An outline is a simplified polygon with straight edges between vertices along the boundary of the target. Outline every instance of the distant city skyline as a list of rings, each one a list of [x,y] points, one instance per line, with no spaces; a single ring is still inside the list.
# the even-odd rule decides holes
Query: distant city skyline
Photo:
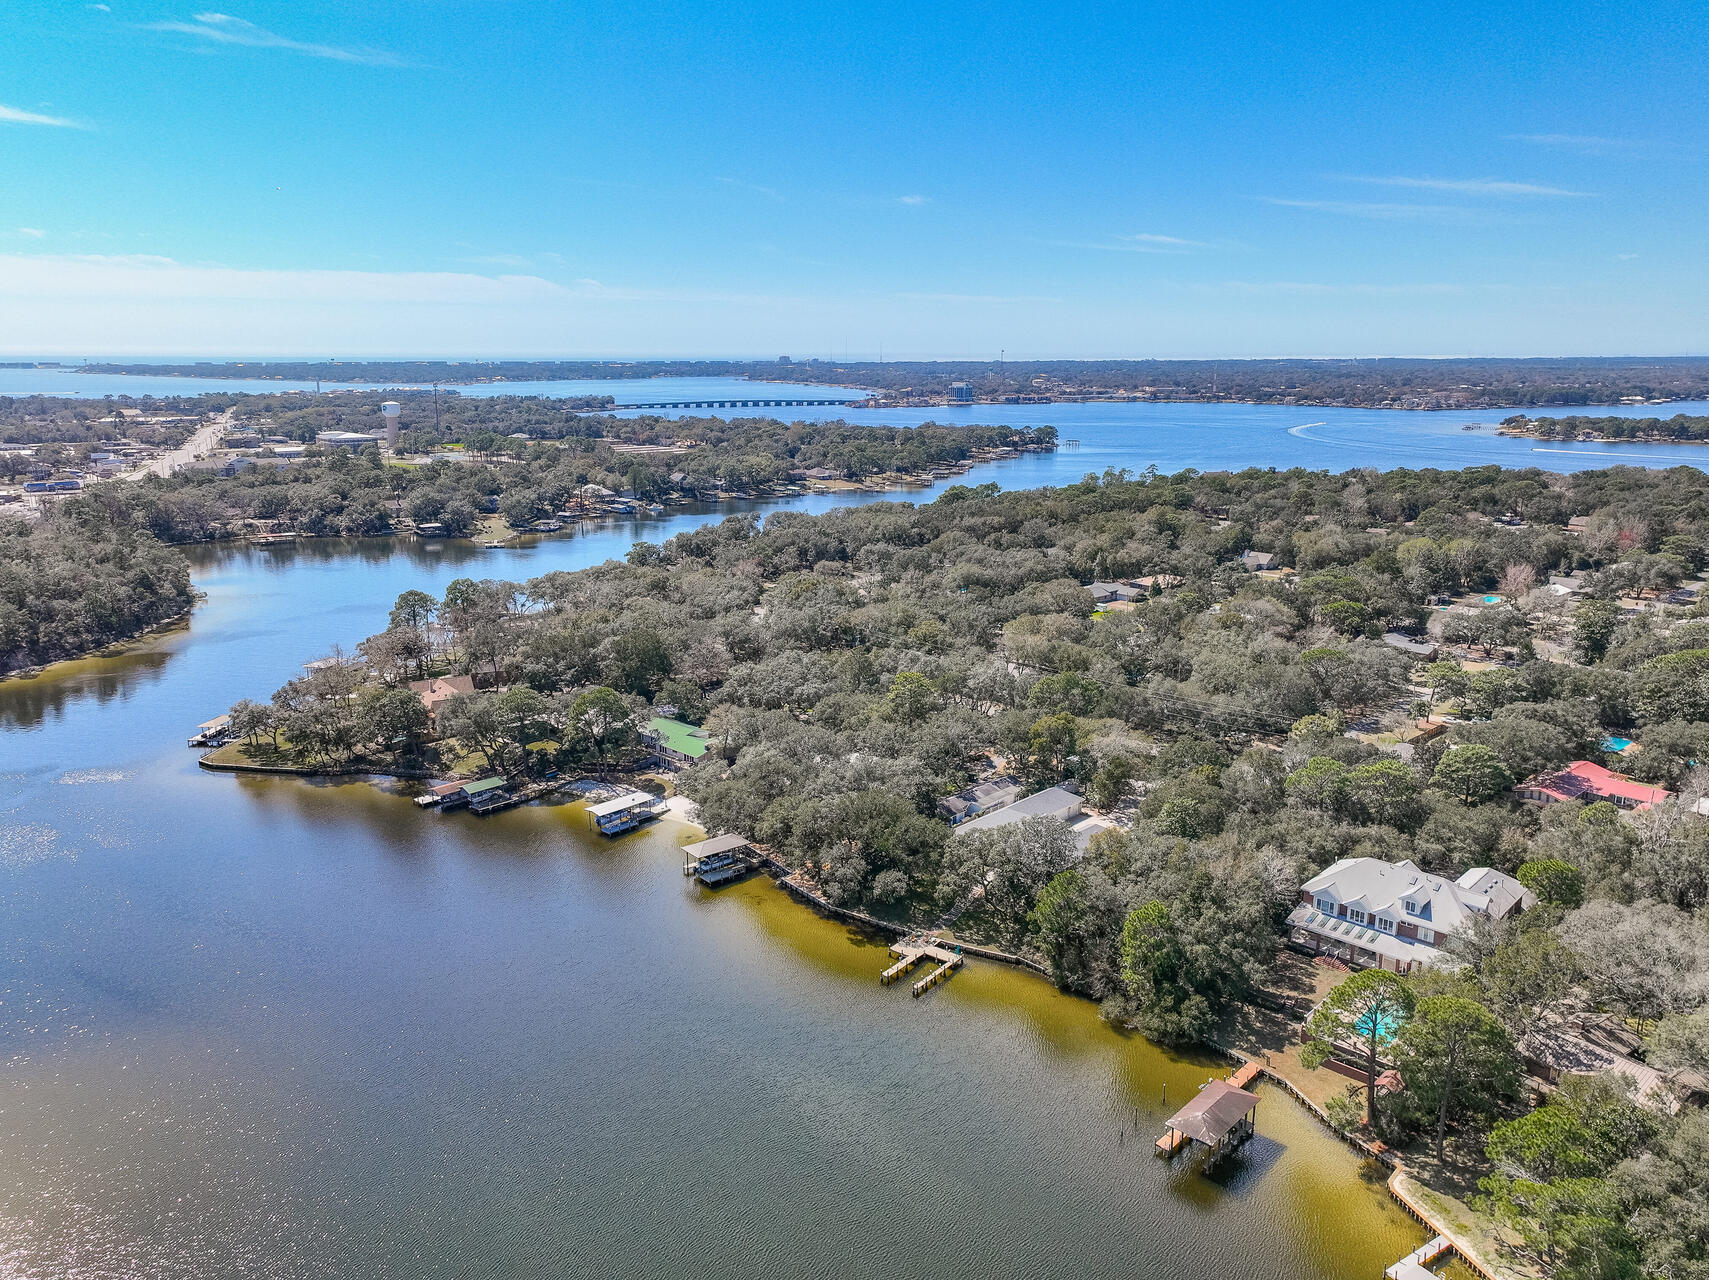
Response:
[[[0,352],[9,356],[619,358],[1013,359],[1700,354],[1709,350],[1709,106],[1701,98],[1709,13],[1682,5],[1485,4],[1460,10],[1230,4],[917,6],[889,13],[782,5],[475,3],[338,5],[249,0],[227,14],[165,0],[17,0],[0,11]]]

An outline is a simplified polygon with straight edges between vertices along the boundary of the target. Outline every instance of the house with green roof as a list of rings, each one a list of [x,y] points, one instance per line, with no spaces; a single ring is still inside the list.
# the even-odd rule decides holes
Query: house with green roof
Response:
[[[657,716],[650,719],[640,736],[660,755],[671,762],[681,765],[692,763],[704,755],[711,743],[705,729],[669,717]]]

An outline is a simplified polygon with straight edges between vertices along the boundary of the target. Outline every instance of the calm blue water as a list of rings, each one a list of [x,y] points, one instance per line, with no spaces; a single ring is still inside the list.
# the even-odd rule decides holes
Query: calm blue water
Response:
[[[314,392],[315,382],[271,379],[200,379],[192,377],[82,373],[70,368],[50,369],[0,369],[0,395],[49,395],[73,397],[132,396],[180,396],[211,392],[277,394],[291,391]],[[839,388],[814,385],[751,382],[733,378],[664,378],[561,381],[515,381],[446,388],[468,396],[535,395],[554,397],[612,395],[619,403],[682,399],[753,397],[770,394],[820,398],[837,396]],[[322,390],[365,388],[428,389],[429,383],[324,383]]]
[[[1079,446],[982,468],[979,475],[1013,489],[1072,482],[1105,468],[1235,470],[1251,466],[1300,467],[1337,471],[1359,468],[1455,468],[1491,464],[1566,472],[1618,465],[1658,468],[1704,464],[1709,446],[1557,443],[1498,437],[1493,428],[1514,409],[1422,412],[1234,404],[1082,403],[1075,404],[942,406],[922,409],[791,408],[750,412],[796,420],[911,426],[930,421],[952,424],[1050,425]],[[458,388],[464,395],[612,395],[620,402],[755,397],[766,394],[834,395],[834,388],[749,382],[724,377],[627,381],[519,382]],[[108,395],[185,395],[203,390],[272,392],[313,389],[313,384],[113,375],[83,375],[70,370],[0,370],[0,394]],[[1666,406],[1600,406],[1583,412],[1634,417],[1709,414],[1709,402],[1680,402]]]

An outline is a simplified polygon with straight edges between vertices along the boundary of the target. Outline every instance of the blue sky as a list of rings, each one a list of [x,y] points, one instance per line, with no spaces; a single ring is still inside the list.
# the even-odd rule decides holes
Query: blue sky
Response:
[[[933,357],[1612,354],[1709,352],[1709,9],[1683,4],[1216,5],[1212,4],[856,5],[531,2],[283,3],[276,0],[10,0],[0,8],[0,351],[22,354],[471,355],[777,355]]]

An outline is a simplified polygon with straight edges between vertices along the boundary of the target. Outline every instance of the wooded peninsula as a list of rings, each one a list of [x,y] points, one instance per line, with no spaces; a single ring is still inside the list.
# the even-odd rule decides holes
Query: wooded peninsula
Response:
[[[1472,1202],[1504,1248],[1557,1276],[1696,1275],[1709,1260],[1700,1166],[1709,1113],[1679,1101],[1709,1088],[1709,840],[1698,761],[1709,757],[1709,610],[1695,596],[1709,551],[1709,479],[1693,469],[1546,474],[1488,468],[1451,472],[1104,474],[1073,486],[1019,493],[959,484],[932,502],[728,518],[598,567],[516,582],[458,579],[441,598],[406,591],[383,632],[230,712],[238,752],[303,768],[416,768],[528,778],[620,770],[652,753],[648,731],[663,716],[706,745],[674,778],[707,827],[757,840],[833,904],[1035,956],[1063,988],[1102,1002],[1107,1016],[1168,1044],[1235,1039],[1245,1011],[1273,1001],[1278,949],[1310,940],[1332,880],[1386,866],[1436,886],[1485,885],[1459,925],[1435,916],[1445,962],[1361,968],[1311,1010],[1301,1069],[1338,1057],[1358,1082],[1327,1100],[1335,1124],[1401,1148]],[[981,785],[1080,798],[1054,812],[1003,824],[951,825]],[[1549,1044],[1620,1032],[1615,1064],[1534,1092]],[[1374,901],[1338,928],[1377,937]],[[420,682],[453,681],[429,710]]]

